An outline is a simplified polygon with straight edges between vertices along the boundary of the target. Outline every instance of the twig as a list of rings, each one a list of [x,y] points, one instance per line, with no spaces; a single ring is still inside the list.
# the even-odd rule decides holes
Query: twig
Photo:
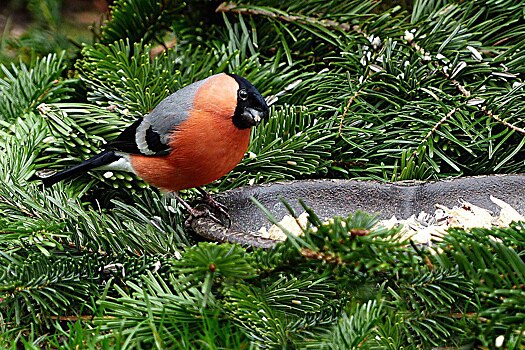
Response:
[[[511,129],[520,133],[525,134],[525,129],[518,127],[504,120],[503,120],[498,116],[493,114],[492,111],[484,111],[484,113],[488,116],[493,118],[507,127]]]
[[[472,96],[471,95],[470,91],[465,88],[458,80],[451,78],[450,74],[449,74],[443,69],[441,69],[441,73],[461,92],[463,96],[468,97]],[[433,62],[436,63],[439,65],[439,62]]]
[[[91,320],[96,316],[92,315],[83,315],[79,316],[51,316],[49,317],[53,320],[66,321],[76,321],[80,320],[85,321],[89,321]]]
[[[420,143],[421,144],[425,143],[440,126],[458,110],[458,109],[459,108],[455,107],[453,109],[448,112],[445,116],[441,118],[427,134],[424,138]],[[416,150],[412,153],[411,157],[413,157],[417,154],[417,150]]]
[[[326,262],[326,263],[340,265],[344,264],[344,262],[339,256],[312,250],[306,248],[302,248],[300,252],[300,254],[304,257],[308,259],[317,260],[322,260]]]
[[[516,126],[508,122],[503,120],[496,115],[493,114],[491,110],[487,111],[485,109],[484,103],[483,105],[478,107],[484,114],[488,116],[493,118],[507,127],[511,129],[520,133],[525,134],[525,129]],[[462,94],[466,97],[470,97],[471,93],[463,86],[456,80],[451,78],[449,74],[443,70],[442,69],[442,73],[446,76],[445,77],[451,81]]]
[[[421,143],[423,143],[427,141],[430,137],[438,128],[441,125],[457,111],[458,110],[457,106],[447,113],[439,122],[434,125],[434,126],[427,134]]]
[[[411,47],[425,55],[428,55],[429,59],[436,65],[441,67],[440,72],[449,80],[450,80],[453,85],[466,97],[470,97],[471,92],[464,87],[460,82],[452,77],[451,76],[440,61],[436,59],[431,59],[430,56],[426,50],[420,46],[417,42],[412,39],[409,40],[407,39]]]
[[[329,29],[335,29],[345,31],[355,30],[355,31],[359,32],[359,26],[352,26],[346,23],[341,23],[331,20],[320,20],[315,18],[303,16],[278,14],[262,9],[252,9],[238,6],[237,4],[230,2],[223,2],[217,7],[216,12],[223,13],[233,13],[255,15],[270,17],[287,22],[294,22],[316,24]]]
[[[362,90],[363,89],[363,85],[360,89],[355,92],[353,96],[351,96],[345,108],[342,117],[341,115],[341,119],[338,131],[338,136],[340,136],[342,132],[342,128],[344,119],[348,112],[350,106],[353,102],[354,100]]]
[[[486,318],[477,316],[480,314],[473,312],[468,312],[466,313],[450,313],[449,315],[450,317],[458,319],[465,318],[465,317],[471,319],[475,318],[479,320],[480,321],[485,322],[489,321]]]
[[[11,206],[16,207],[21,212],[31,218],[36,217],[40,218],[40,215],[38,215],[30,211],[21,204],[18,203],[13,201],[10,201],[6,198],[2,196],[0,196],[0,203],[4,203]]]

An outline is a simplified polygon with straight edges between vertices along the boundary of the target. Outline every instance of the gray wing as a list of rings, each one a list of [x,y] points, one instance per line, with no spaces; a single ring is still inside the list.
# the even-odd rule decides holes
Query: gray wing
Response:
[[[169,142],[171,141],[170,136],[173,129],[188,118],[189,112],[192,108],[194,98],[197,90],[207,79],[189,85],[177,91],[164,99],[155,107],[151,113],[138,120],[127,128],[114,140],[108,143],[106,148],[127,153],[149,155],[164,155],[170,152]]]

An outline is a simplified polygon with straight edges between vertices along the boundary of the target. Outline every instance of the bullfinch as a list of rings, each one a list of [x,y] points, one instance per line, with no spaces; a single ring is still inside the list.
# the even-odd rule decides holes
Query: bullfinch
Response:
[[[178,196],[178,191],[197,187],[204,196],[206,202],[224,213],[224,208],[200,187],[217,180],[232,170],[242,159],[248,147],[251,128],[258,125],[263,119],[268,117],[268,105],[255,87],[246,79],[234,74],[220,73],[189,85],[175,92],[163,100],[146,116],[137,120],[123,131],[117,138],[107,144],[104,151],[77,165],[42,179],[43,183],[47,186],[81,174],[93,169],[127,171],[132,172],[149,184],[167,192],[172,192],[193,216],[200,216],[203,212],[192,208]]]

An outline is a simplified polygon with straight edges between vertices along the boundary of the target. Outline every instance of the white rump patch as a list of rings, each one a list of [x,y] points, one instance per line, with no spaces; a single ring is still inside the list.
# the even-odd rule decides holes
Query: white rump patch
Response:
[[[117,154],[122,157],[115,161],[111,163],[96,168],[96,170],[115,171],[121,171],[130,172],[134,173],[134,171],[129,160],[129,155],[125,154]]]

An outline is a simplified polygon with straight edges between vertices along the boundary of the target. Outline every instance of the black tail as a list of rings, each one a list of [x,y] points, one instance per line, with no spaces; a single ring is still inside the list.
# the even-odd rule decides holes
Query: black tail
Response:
[[[68,169],[61,171],[50,176],[41,178],[41,180],[46,187],[54,184],[63,180],[75,177],[92,169],[114,162],[120,158],[114,151],[104,151],[83,162]]]

